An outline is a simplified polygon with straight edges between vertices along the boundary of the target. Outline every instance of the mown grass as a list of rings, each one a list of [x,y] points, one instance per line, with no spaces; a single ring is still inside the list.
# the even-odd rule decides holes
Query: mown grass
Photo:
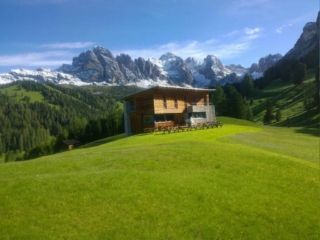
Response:
[[[320,233],[319,165],[317,152],[319,143],[318,138],[310,134],[301,133],[305,129],[297,128],[285,128],[261,127],[245,121],[221,118],[225,125],[221,128],[169,134],[142,134],[127,138],[116,137],[104,144],[98,141],[95,145],[26,162],[4,164],[0,165],[0,237],[4,239],[156,239],[319,239]]]

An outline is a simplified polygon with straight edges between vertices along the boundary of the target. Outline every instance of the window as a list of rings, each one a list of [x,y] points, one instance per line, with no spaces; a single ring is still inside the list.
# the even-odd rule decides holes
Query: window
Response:
[[[207,105],[207,95],[205,95],[204,100],[204,105]]]
[[[187,99],[188,98],[184,97],[184,103],[186,109],[187,107]]]
[[[177,110],[178,108],[178,103],[177,98],[178,97],[174,96],[174,105]]]
[[[152,123],[153,123],[153,115],[144,115],[143,114],[142,119],[143,124]]]
[[[155,117],[155,121],[158,122],[174,121],[174,114],[156,114]]]
[[[165,120],[168,121],[174,121],[174,115],[172,114],[166,114],[165,116]]]
[[[166,95],[163,95],[163,101],[164,109],[167,109],[167,106]]]
[[[196,96],[194,96],[193,101],[193,105],[197,105],[197,100]]]
[[[192,116],[192,118],[206,118],[206,112],[191,112],[193,113],[189,113],[188,116],[189,120]]]
[[[129,106],[130,112],[134,112],[135,110],[134,102],[132,99],[129,103]]]
[[[163,114],[156,114],[155,117],[155,121],[158,122],[164,122],[165,120],[165,115]]]

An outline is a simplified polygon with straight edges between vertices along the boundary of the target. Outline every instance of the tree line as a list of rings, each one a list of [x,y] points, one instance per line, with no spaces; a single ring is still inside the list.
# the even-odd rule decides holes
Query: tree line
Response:
[[[5,161],[23,160],[54,153],[59,151],[59,147],[64,139],[78,139],[81,143],[85,143],[124,132],[123,121],[123,113],[122,106],[119,102],[102,96],[98,96],[84,90],[69,89],[59,86],[36,83],[36,82],[23,81],[1,86],[1,88],[16,87],[16,92],[40,92],[43,97],[42,101],[31,102],[30,97],[22,96],[9,96],[7,92],[3,93],[0,92],[0,156],[6,152]]]
[[[215,87],[216,91],[212,94],[211,101],[215,106],[216,114],[236,118],[252,121],[253,117],[252,112],[250,105],[250,101],[246,100],[251,96],[254,86],[253,78],[247,73],[241,83],[231,84],[227,84],[222,87],[218,85]]]

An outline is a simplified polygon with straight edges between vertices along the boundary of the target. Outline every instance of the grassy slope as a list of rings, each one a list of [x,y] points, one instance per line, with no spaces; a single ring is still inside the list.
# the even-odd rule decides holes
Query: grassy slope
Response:
[[[274,114],[279,109],[282,114],[282,119],[279,123],[274,122],[273,124],[279,126],[287,126],[286,118],[290,117],[291,121],[290,120],[291,126],[303,126],[307,127],[318,128],[319,124],[319,115],[316,109],[314,109],[309,112],[306,111],[303,104],[304,96],[303,98],[304,83],[315,81],[315,73],[313,69],[308,71],[308,74],[305,81],[299,86],[295,86],[291,83],[283,83],[281,79],[275,80],[269,84],[266,88],[261,91],[257,89],[252,96],[254,101],[252,108],[255,122],[262,122],[262,120],[266,110],[266,101],[268,97],[273,102],[274,110]]]
[[[30,91],[26,91],[26,90],[22,88],[19,91],[16,85],[15,86],[11,86],[6,88],[0,89],[0,93],[1,91],[4,95],[7,91],[8,96],[9,96],[19,101],[23,101],[24,96],[29,96],[30,98],[30,102],[41,101],[43,101],[43,97],[41,93],[40,92]],[[21,95],[22,93],[23,95],[23,96]]]
[[[301,133],[304,129],[262,127],[242,121],[223,118],[224,128],[169,134],[145,134],[122,139],[121,138],[102,141],[76,150],[26,162],[4,164],[0,165],[0,215],[0,236],[4,239],[59,239],[63,238],[72,239],[190,239],[194,238],[213,239],[319,239],[319,187],[318,138],[314,136],[315,132]]]
[[[0,93],[1,91],[4,95],[7,91],[8,96],[19,101],[24,101],[24,96],[29,96],[30,98],[30,102],[34,102],[39,101],[39,102],[46,101],[41,93],[42,92],[32,91],[27,91],[21,87],[20,91],[16,85],[5,88],[1,89],[0,88]],[[66,94],[50,86],[46,85],[43,85],[46,87],[51,90],[59,93],[63,95]],[[80,102],[82,102],[81,101],[71,96],[70,97],[74,100]],[[83,104],[85,104],[90,108],[92,107],[85,103]],[[59,108],[59,107],[52,104],[49,105],[54,106]]]

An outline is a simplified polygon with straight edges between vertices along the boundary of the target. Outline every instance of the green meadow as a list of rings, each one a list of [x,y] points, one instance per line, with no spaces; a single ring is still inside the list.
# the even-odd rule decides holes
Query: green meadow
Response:
[[[41,93],[36,91],[26,91],[25,89],[21,88],[19,88],[15,85],[9,87],[0,89],[0,91],[2,94],[6,94],[10,97],[18,101],[24,101],[24,97],[30,97],[30,102],[32,103],[38,101],[40,102],[43,101],[43,97]]]
[[[0,164],[0,239],[300,239],[320,239],[320,207],[319,132],[315,129],[293,128],[280,128],[258,125],[237,119],[219,118],[225,123],[222,128],[208,129],[167,134],[159,133],[138,135],[127,138],[121,135],[86,145],[74,150],[29,161]]]

